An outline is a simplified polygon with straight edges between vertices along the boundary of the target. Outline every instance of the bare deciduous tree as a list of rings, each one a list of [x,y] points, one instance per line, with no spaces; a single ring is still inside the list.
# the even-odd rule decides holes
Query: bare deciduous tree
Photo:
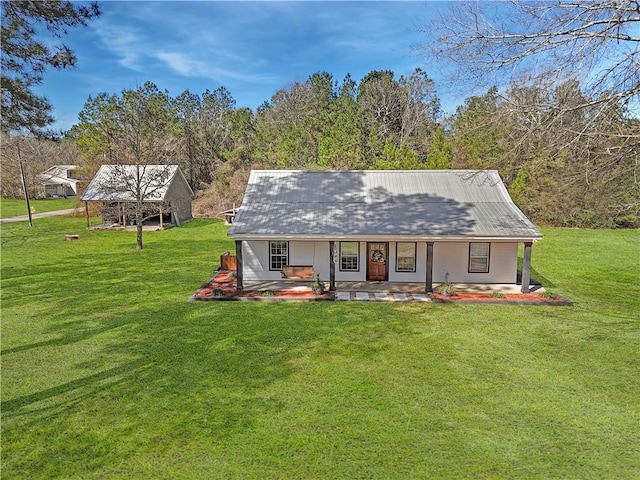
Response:
[[[495,85],[526,78],[538,85],[563,82],[572,78],[580,80],[589,98],[582,104],[572,107],[577,108],[600,103],[616,103],[637,110],[640,91],[640,38],[638,27],[640,23],[640,2],[627,0],[581,1],[558,0],[543,2],[532,2],[514,0],[510,2],[454,2],[445,16],[426,25],[423,30],[430,42],[421,49],[428,55],[461,67],[455,71],[458,79],[475,79],[483,85]]]
[[[44,195],[44,188],[40,186],[39,174],[54,165],[77,165],[81,159],[81,155],[74,142],[69,140],[54,141],[30,136],[1,134],[0,141],[2,145],[0,152],[0,169],[2,173],[0,177],[0,196],[4,198],[18,198],[24,195],[20,169],[20,160],[29,167],[25,169],[25,179],[28,190],[29,196],[38,198]],[[20,159],[17,153],[20,148]]]
[[[587,218],[594,210],[585,203],[589,196],[600,203],[625,218],[620,224],[638,224],[640,147],[640,34],[640,2],[627,0],[582,1],[578,0],[530,1],[515,0],[508,2],[455,2],[443,17],[426,25],[423,30],[429,42],[420,49],[428,56],[453,65],[457,83],[468,88],[468,81],[482,86],[499,85],[501,89],[495,90],[499,115],[481,116],[482,124],[473,124],[477,118],[467,109],[458,112],[456,123],[467,132],[475,132],[476,141],[482,137],[480,152],[489,153],[488,157],[477,157],[473,160],[484,167],[498,168],[509,177],[532,185],[533,171],[547,180],[548,191],[556,190],[549,198],[568,198],[566,188],[573,185],[572,194],[582,197],[575,207],[585,211],[579,214]],[[539,208],[552,218],[557,214],[553,201]],[[464,154],[473,157],[473,143],[460,137],[457,142],[467,143]],[[596,211],[595,216],[608,217],[610,213]],[[479,106],[475,100],[466,106]],[[488,127],[493,135],[482,133]]]
[[[162,178],[170,174],[170,163],[174,158],[178,149],[171,132],[168,94],[159,90],[155,84],[148,82],[135,90],[124,90],[120,97],[102,94],[94,99],[90,98],[80,115],[81,121],[74,129],[78,144],[90,161],[105,161],[108,155],[115,172],[111,177],[100,181],[102,189],[109,188],[130,193],[131,197],[130,201],[135,207],[135,212],[137,231],[137,249],[143,249],[142,226],[145,216],[145,202],[160,188]]]

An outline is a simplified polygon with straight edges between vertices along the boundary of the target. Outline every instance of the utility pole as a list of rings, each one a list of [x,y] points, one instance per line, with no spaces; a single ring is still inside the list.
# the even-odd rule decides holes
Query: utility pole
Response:
[[[33,227],[32,215],[31,211],[29,198],[23,164],[22,162],[20,148],[20,140],[18,140],[17,145],[17,152],[19,163],[21,177],[25,199],[28,216],[29,222],[29,226]]]

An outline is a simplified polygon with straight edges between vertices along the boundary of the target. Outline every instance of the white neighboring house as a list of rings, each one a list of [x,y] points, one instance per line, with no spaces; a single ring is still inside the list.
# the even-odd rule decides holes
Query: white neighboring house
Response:
[[[38,175],[38,180],[44,187],[46,197],[65,197],[76,196],[78,193],[78,184],[80,181],[77,177],[77,172],[78,166],[74,165],[56,165],[51,167],[44,172]]]
[[[519,282],[518,261],[518,244],[524,245],[520,290],[529,292],[531,245],[543,236],[512,201],[497,171],[451,170],[385,171],[301,171],[253,170],[250,175],[243,202],[229,231],[236,243],[238,289],[243,287],[243,282],[282,279],[286,266],[310,267],[335,290],[335,281],[424,282],[426,292],[433,291],[433,282],[442,283],[447,272],[451,282],[478,284],[515,284]]]
[[[83,202],[102,202],[102,221],[118,223],[122,225],[133,225],[135,221],[136,188],[140,188],[146,221],[163,226],[170,224],[178,226],[192,219],[192,201],[194,194],[178,165],[102,165],[80,198]],[[140,179],[136,180],[139,172]]]

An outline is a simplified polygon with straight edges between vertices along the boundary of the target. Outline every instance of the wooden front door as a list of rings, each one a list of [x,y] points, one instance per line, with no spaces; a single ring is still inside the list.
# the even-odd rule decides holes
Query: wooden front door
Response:
[[[387,268],[388,250],[388,244],[386,243],[373,242],[367,244],[367,281],[386,281],[388,272]]]

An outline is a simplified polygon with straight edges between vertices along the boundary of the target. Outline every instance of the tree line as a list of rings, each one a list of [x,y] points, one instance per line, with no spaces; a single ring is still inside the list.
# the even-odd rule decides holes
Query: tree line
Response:
[[[572,108],[589,101],[576,79],[550,88],[512,84],[502,96],[494,86],[481,96],[470,97],[450,117],[444,117],[434,83],[423,70],[417,69],[409,75],[397,77],[390,71],[371,71],[357,84],[349,75],[339,83],[327,72],[316,72],[303,82],[295,82],[278,91],[255,111],[236,107],[232,94],[223,87],[197,95],[187,90],[173,99],[152,83],[114,95],[102,94],[88,100],[70,134],[84,154],[86,164],[92,171],[102,163],[135,162],[179,163],[193,189],[200,192],[203,203],[218,211],[240,204],[248,171],[252,168],[297,169],[400,169],[493,168],[499,171],[515,201],[530,218],[542,225],[609,227],[637,226],[640,209],[638,185],[638,153],[633,143],[640,124],[622,105],[607,103],[607,108],[595,103],[589,108]]]
[[[249,169],[498,169],[516,203],[533,221],[541,225],[592,227],[639,227],[638,153],[632,144],[640,123],[621,105],[608,103],[607,109],[596,103],[590,108],[572,108],[589,101],[577,80],[570,80],[550,88],[512,84],[503,95],[494,86],[483,95],[467,98],[452,116],[444,116],[434,83],[423,70],[417,69],[408,75],[398,77],[391,71],[371,71],[357,84],[349,75],[339,83],[327,72],[313,73],[306,81],[295,82],[279,90],[257,109],[239,108],[230,92],[224,87],[198,94],[187,91],[173,97],[150,82],[119,94],[102,93],[88,98],[76,124],[58,146],[68,159],[72,143],[81,153],[84,176],[88,178],[103,164],[178,164],[199,198],[196,204],[202,214],[213,214],[241,203]],[[2,184],[3,194],[14,194],[19,187],[4,175]]]
[[[451,168],[498,169],[518,206],[537,224],[586,227],[640,227],[640,117],[640,70],[636,67],[639,39],[633,27],[640,22],[638,3],[603,0],[599,2],[512,2],[495,5],[490,2],[454,2],[444,15],[424,27],[426,64],[432,59],[456,66],[454,83],[478,81],[480,85],[502,84],[465,100],[452,115],[444,116],[434,83],[422,68],[398,77],[391,71],[372,71],[357,83],[349,75],[340,82],[324,71],[282,88],[255,110],[237,107],[232,94],[224,87],[198,94],[187,90],[174,98],[151,82],[116,94],[102,93],[88,98],[76,124],[57,146],[43,140],[44,128],[53,121],[47,100],[33,93],[46,68],[63,68],[75,65],[74,53],[64,45],[53,49],[36,37],[36,25],[44,25],[57,36],[100,15],[97,4],[77,5],[69,1],[13,2],[2,0],[2,196],[12,196],[21,190],[19,176],[7,173],[26,170],[28,183],[34,184],[36,171],[47,164],[41,152],[68,163],[81,163],[87,179],[103,164],[179,164],[199,197],[195,205],[210,214],[240,203],[250,168],[341,169],[443,169]],[[74,154],[82,160],[70,162]]]
[[[87,173],[91,173],[104,163],[178,163],[193,189],[212,199],[212,208],[226,208],[241,202],[245,182],[250,168],[301,169],[446,168],[451,166],[452,153],[444,148],[431,148],[444,142],[440,104],[432,80],[419,68],[409,75],[397,77],[390,71],[372,71],[357,84],[349,75],[340,83],[327,72],[316,72],[303,82],[295,82],[281,89],[254,111],[248,108],[237,108],[232,94],[224,87],[198,94],[186,90],[174,98],[149,81],[135,90],[124,90],[119,95],[103,93],[88,99],[68,137],[75,141],[82,152]]]

